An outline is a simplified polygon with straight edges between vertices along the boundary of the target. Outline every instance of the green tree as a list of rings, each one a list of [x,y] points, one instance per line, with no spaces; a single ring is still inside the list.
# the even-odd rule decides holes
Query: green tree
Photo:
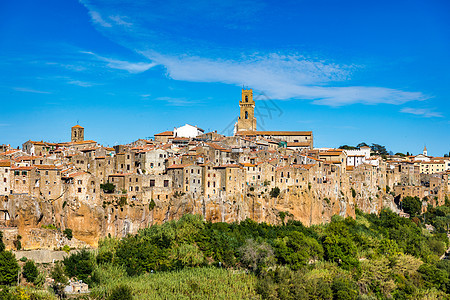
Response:
[[[88,250],[82,248],[82,250],[67,257],[63,261],[65,272],[69,277],[75,277],[84,281],[89,284],[90,282],[90,277],[94,269],[94,262],[93,258],[91,254]]]
[[[109,182],[108,182],[104,184],[100,184],[100,188],[106,193],[114,193],[115,189],[115,185]]]
[[[16,283],[19,270],[19,266],[16,259],[14,254],[9,251],[5,251],[5,245],[3,241],[3,233],[4,232],[0,231],[0,285],[12,285]]]
[[[279,196],[280,194],[280,189],[277,187],[275,187],[271,189],[270,193],[269,193],[272,198],[275,198]]]
[[[417,215],[421,212],[422,204],[422,203],[418,197],[414,197],[409,196],[402,198],[402,204],[403,210],[404,212],[409,214],[412,217]]]
[[[35,282],[39,274],[39,271],[35,264],[33,260],[28,260],[24,265],[22,273],[28,282],[33,283]]]
[[[70,240],[73,238],[73,234],[72,229],[66,228],[63,232],[66,237]]]
[[[0,252],[0,285],[12,285],[16,283],[19,270],[19,266],[15,257],[13,253],[9,251],[4,251]]]

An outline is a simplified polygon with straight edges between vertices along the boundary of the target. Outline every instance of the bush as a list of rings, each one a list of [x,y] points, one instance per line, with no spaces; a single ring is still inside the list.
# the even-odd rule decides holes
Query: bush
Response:
[[[16,283],[19,269],[19,266],[13,253],[9,251],[1,251],[0,254],[0,285],[12,285]]]
[[[70,240],[73,238],[73,234],[72,229],[66,228],[63,232],[66,237]]]
[[[90,253],[85,249],[73,254],[68,257],[64,258],[63,263],[65,267],[65,273],[70,277],[75,277],[84,281],[89,284],[90,282],[90,277],[94,269],[94,262],[92,257]]]
[[[422,203],[418,197],[414,197],[409,196],[402,198],[402,204],[403,210],[404,212],[409,214],[412,217],[417,215],[421,212],[422,204]]]
[[[24,265],[22,273],[28,282],[33,283],[35,282],[37,277],[38,277],[39,273],[38,269],[35,264],[33,260],[28,260]]]
[[[106,299],[111,300],[131,300],[133,299],[132,290],[129,286],[124,285],[120,285],[113,289],[110,296]]]
[[[115,189],[115,185],[111,183],[108,182],[104,184],[100,184],[100,188],[106,193],[114,193]]]
[[[280,189],[278,187],[274,187],[270,192],[270,196],[273,198],[275,198],[279,196],[280,194]]]

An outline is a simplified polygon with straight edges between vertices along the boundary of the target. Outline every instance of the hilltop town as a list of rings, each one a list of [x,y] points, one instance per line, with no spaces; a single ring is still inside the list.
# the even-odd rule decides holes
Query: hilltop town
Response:
[[[313,131],[258,131],[252,89],[243,89],[239,103],[240,111],[233,136],[226,136],[187,124],[169,131],[154,134],[154,139],[140,139],[129,144],[105,147],[93,140],[85,140],[85,128],[79,125],[71,127],[71,141],[62,143],[28,140],[19,150],[6,145],[0,145],[0,222],[7,247],[28,249],[96,246],[100,238],[107,236],[121,237],[151,225],[179,218],[186,213],[201,214],[206,221],[219,222],[241,221],[250,218],[258,222],[279,223],[287,219],[299,220],[306,225],[329,222],[333,215],[354,216],[356,207],[365,212],[377,212],[386,206],[401,214],[401,201],[406,195],[422,198],[422,209],[443,204],[450,189],[450,157],[428,157],[426,147],[420,155],[389,155],[367,145],[344,149],[314,148]]]

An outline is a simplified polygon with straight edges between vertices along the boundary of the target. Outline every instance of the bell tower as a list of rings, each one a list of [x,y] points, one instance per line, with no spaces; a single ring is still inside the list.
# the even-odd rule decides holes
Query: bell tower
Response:
[[[254,116],[255,103],[253,99],[253,94],[252,89],[242,89],[241,99],[239,103],[240,109],[240,115],[237,122],[236,127],[236,132],[241,131],[256,131],[256,119]]]
[[[75,142],[84,141],[84,129],[83,127],[79,125],[76,125],[71,128],[71,142]]]

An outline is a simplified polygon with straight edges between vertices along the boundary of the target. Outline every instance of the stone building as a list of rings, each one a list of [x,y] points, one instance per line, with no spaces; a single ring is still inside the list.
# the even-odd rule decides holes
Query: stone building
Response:
[[[240,115],[237,122],[235,126],[235,132],[244,131],[257,131],[257,125],[255,115],[254,117],[255,102],[253,99],[253,93],[252,89],[246,90],[248,89],[242,89],[241,99],[239,103],[240,109]]]
[[[83,127],[79,125],[76,125],[71,128],[71,142],[77,142],[84,141],[84,129]]]
[[[10,194],[11,188],[11,162],[8,160],[0,160],[0,195],[6,195]]]

